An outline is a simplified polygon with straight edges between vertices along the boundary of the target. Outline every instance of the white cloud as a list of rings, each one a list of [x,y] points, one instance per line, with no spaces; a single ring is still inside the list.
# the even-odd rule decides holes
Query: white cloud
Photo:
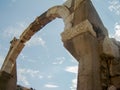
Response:
[[[41,71],[29,69],[18,69],[18,75],[17,73],[18,77],[18,81],[19,83],[23,83],[24,85],[29,86],[30,84],[28,80],[27,76],[32,76],[30,77],[35,78],[42,79],[43,77],[40,72]]]
[[[78,66],[68,66],[70,67],[66,67],[65,71],[72,73],[74,73],[76,76],[76,78],[72,80],[72,87],[71,85],[70,90],[76,90],[77,86],[77,78],[78,70]]]
[[[44,47],[45,47],[45,41],[39,36],[35,36],[30,39],[32,40],[30,40],[25,44],[29,47],[34,46],[39,46],[40,45]]]
[[[120,23],[116,23],[114,28],[115,32],[114,36],[111,36],[114,38],[119,41],[120,41]]]
[[[72,90],[76,90],[77,86],[77,78],[76,78],[72,80],[72,86],[69,88]]]
[[[2,35],[3,35],[4,38],[11,38],[12,40],[13,37],[17,37],[19,40],[19,37],[23,32],[27,26],[28,25],[24,22],[23,22],[16,24],[16,26],[10,26],[5,29]],[[43,46],[45,46],[45,42],[40,36],[36,35],[32,37],[26,44],[28,47],[40,45]]]
[[[21,52],[20,54],[20,58],[23,60],[24,60],[28,57],[26,55]]]
[[[54,84],[47,84],[43,87],[50,88],[57,88],[60,87]]]
[[[34,70],[28,69],[27,71],[26,69],[26,74],[27,72],[30,76],[35,77],[39,77],[40,75],[40,71],[36,70]]]
[[[53,64],[61,64],[65,61],[65,57],[57,57],[55,61],[54,60]]]
[[[111,5],[107,8],[109,8],[109,10],[114,12],[118,15],[120,15],[120,1],[118,0],[112,0],[108,3]]]
[[[16,26],[10,26],[5,29],[3,33],[3,37],[7,38],[11,38],[16,37],[18,38],[22,33],[25,29],[26,25],[25,22],[20,22],[22,23],[17,23]]]
[[[50,79],[53,77],[50,75],[48,75],[47,78]]]
[[[24,69],[18,69],[18,75],[17,73],[18,79],[18,83],[20,83],[20,82],[24,84],[25,86],[29,86],[30,85],[29,81],[28,81],[26,76],[24,75],[26,72],[26,70]]]
[[[78,72],[78,66],[70,66],[66,67],[65,71],[77,74]]]

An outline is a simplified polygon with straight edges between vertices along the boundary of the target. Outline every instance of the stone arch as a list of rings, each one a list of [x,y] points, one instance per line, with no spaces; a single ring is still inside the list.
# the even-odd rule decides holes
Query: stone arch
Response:
[[[6,57],[2,67],[1,70],[6,72],[12,75],[15,73],[12,73],[13,70],[15,66],[16,60],[18,56],[24,47],[26,42],[36,33],[41,30],[44,26],[56,18],[56,17],[61,18],[62,18],[65,24],[65,26],[69,27],[66,25],[69,24],[66,20],[66,18],[70,15],[70,11],[64,6],[63,5],[61,6],[56,6],[49,9],[44,13],[35,19],[21,35],[19,39],[16,39],[15,36],[11,42],[10,41],[11,45],[9,51]],[[69,26],[70,28],[70,25]]]
[[[66,26],[67,22],[66,20],[67,16],[71,15],[70,14],[70,11],[64,6],[56,6],[54,7],[53,7],[49,9],[47,10],[49,11],[47,11],[40,16],[36,18],[34,22],[32,22],[26,30],[21,34],[20,38],[24,43],[30,39],[31,37],[32,36],[41,29],[47,24],[56,18],[56,17],[61,18],[62,18]]]

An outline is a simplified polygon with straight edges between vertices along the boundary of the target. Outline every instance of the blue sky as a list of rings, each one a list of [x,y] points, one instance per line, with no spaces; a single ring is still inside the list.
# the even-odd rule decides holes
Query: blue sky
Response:
[[[77,69],[77,65],[78,65],[77,61],[73,58],[63,46],[61,39],[60,33],[64,30],[64,24],[62,20],[60,19],[56,19],[50,23],[39,32],[31,38],[31,40],[27,43],[25,47],[19,56],[17,60],[18,80],[18,84],[28,87],[32,87],[36,89],[37,90],[76,90]],[[10,46],[10,42],[15,35],[18,39],[20,35],[35,18],[51,7],[56,5],[60,5],[66,0],[0,0],[0,52],[0,68],[1,66]],[[115,39],[120,40],[120,0],[92,0],[92,1],[102,20],[106,28],[107,28],[109,32],[109,36],[112,37],[117,38]]]

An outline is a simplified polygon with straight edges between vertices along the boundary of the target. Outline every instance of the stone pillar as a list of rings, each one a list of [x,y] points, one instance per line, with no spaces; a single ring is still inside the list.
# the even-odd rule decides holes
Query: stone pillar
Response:
[[[98,48],[98,42],[96,36],[96,35],[93,30],[91,25],[88,20],[86,20],[84,21],[78,25],[68,30],[66,30],[61,34],[62,38],[62,40],[66,49],[76,58],[79,63],[78,78],[77,90],[103,90],[101,89],[100,76],[100,60]]]
[[[100,71],[105,71],[100,73],[104,74],[102,76],[104,75],[104,78],[101,79],[104,80],[104,85],[108,83],[110,90],[112,89],[110,88],[114,88],[113,87],[117,89],[115,90],[120,90],[120,45],[119,41],[117,41],[114,39],[108,38],[110,37],[105,37],[104,41],[103,42],[103,46],[102,44],[103,48],[103,50],[102,54],[103,52],[102,58],[102,62],[104,63],[101,63],[101,67],[102,65],[104,69]],[[106,62],[106,66],[105,64]]]
[[[16,61],[11,74],[12,76],[8,81],[6,85],[7,85],[6,90],[17,90],[17,70]]]
[[[17,74],[16,69],[17,71],[16,66],[16,62],[15,64],[11,74],[7,73],[4,71],[0,71],[0,90],[16,90],[17,88],[16,89],[17,85]]]

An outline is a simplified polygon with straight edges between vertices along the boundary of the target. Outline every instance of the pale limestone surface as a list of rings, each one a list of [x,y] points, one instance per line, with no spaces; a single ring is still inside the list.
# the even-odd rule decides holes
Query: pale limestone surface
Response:
[[[79,4],[83,1],[85,0],[75,0],[75,2],[74,11],[77,7],[78,9]]]
[[[95,38],[96,36],[96,34],[92,27],[92,26],[88,20],[86,20],[81,23],[70,29],[65,30],[61,35],[62,36],[62,40],[65,41],[70,39],[82,33],[88,32],[91,33]]]
[[[63,41],[64,43],[64,45],[69,52],[76,58],[79,63],[78,78],[77,90],[103,90],[101,89],[100,78],[100,73],[99,75],[100,69],[99,70],[100,65],[99,59],[100,59],[98,51],[97,40],[95,36],[88,31],[87,31],[83,33],[80,33],[69,39],[65,41]]]
[[[73,0],[67,0],[63,5],[67,6],[69,9],[71,7],[72,3]]]
[[[74,18],[74,13],[70,14],[69,16],[63,20],[65,25],[64,30],[67,30],[72,28],[72,22]]]
[[[46,16],[48,17],[52,15],[58,15],[56,16],[54,17],[61,17],[63,20],[67,18],[67,16],[71,15],[70,14],[70,11],[64,6],[56,6],[51,8],[47,11],[47,15]]]
[[[106,36],[103,42],[103,52],[108,55],[116,57],[119,57],[120,55],[119,54],[119,50],[118,46],[114,44],[110,38]]]
[[[47,12],[47,16],[46,14],[47,17],[51,16],[55,17],[59,17],[63,19],[65,25],[65,29],[68,29],[72,27],[72,25],[71,21],[72,21],[74,16],[73,15],[72,13],[70,16],[70,11],[64,6],[57,6],[50,8]]]

